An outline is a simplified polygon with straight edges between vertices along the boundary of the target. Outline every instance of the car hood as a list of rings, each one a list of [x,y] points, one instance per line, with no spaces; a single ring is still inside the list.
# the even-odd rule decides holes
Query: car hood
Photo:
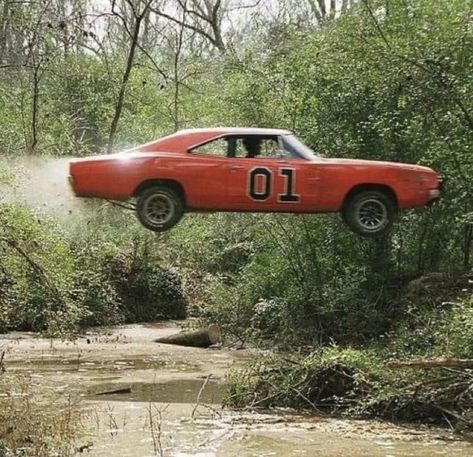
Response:
[[[322,158],[315,161],[314,160],[314,164],[322,162],[323,164],[330,165],[347,165],[357,167],[364,167],[389,168],[403,170],[408,170],[422,172],[427,172],[431,173],[434,171],[432,169],[427,167],[413,164],[399,163],[395,162],[377,161],[372,160],[352,159]]]

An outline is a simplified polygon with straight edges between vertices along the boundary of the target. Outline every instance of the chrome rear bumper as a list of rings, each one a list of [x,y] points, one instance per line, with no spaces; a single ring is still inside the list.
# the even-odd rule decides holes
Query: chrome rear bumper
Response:
[[[434,190],[429,190],[429,201],[431,200],[435,200],[440,198],[441,193],[440,189],[432,189]]]

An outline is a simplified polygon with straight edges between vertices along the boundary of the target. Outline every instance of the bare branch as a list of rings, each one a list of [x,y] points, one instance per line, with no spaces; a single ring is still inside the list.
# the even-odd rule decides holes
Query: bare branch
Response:
[[[227,50],[222,36],[221,23],[222,13],[221,15],[222,5],[222,0],[216,0],[214,4],[208,0],[204,0],[205,9],[198,0],[192,0],[192,7],[188,7],[188,2],[184,0],[177,0],[183,14],[182,19],[157,7],[153,9],[154,13],[178,25],[194,32],[203,37],[223,54]]]
[[[202,29],[192,24],[186,22],[182,22],[181,20],[174,17],[158,9],[154,9],[153,12],[158,15],[173,22],[174,23],[182,26],[197,33],[207,39],[212,44],[217,47],[214,37],[213,37]]]

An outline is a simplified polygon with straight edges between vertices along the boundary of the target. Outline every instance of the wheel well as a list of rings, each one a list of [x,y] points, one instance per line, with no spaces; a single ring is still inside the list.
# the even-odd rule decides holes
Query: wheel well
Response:
[[[360,192],[370,190],[376,190],[384,193],[390,197],[397,208],[398,203],[396,195],[392,188],[388,186],[379,184],[360,184],[353,187],[348,193],[345,198],[342,206],[342,210],[345,209],[346,205],[353,196]]]
[[[178,181],[166,179],[152,179],[143,182],[136,188],[133,194],[133,198],[137,196],[142,192],[150,188],[159,186],[166,187],[175,191],[181,198],[184,206],[186,202],[186,197],[184,189]]]

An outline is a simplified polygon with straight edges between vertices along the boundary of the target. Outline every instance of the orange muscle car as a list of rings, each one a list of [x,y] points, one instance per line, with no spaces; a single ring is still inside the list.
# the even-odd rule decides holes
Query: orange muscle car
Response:
[[[76,196],[118,200],[136,199],[136,213],[139,220],[146,228],[155,231],[164,231],[175,225],[186,211],[231,211],[308,213],[327,212],[341,212],[343,219],[353,231],[367,236],[380,234],[389,228],[398,209],[424,206],[439,198],[441,178],[433,169],[415,165],[373,161],[323,158],[318,156],[287,130],[243,128],[207,128],[182,131],[121,153],[71,160],[69,178]]]

